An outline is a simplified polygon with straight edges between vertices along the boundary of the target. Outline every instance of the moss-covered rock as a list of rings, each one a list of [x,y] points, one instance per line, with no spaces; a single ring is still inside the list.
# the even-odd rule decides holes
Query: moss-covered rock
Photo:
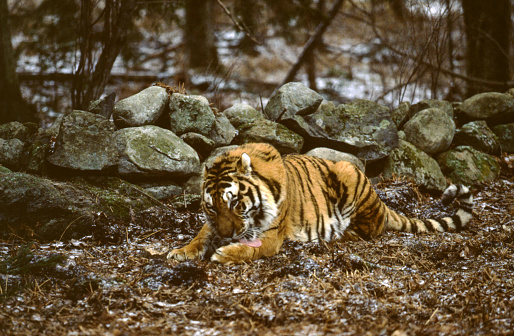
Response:
[[[509,124],[497,125],[491,130],[496,134],[498,138],[500,143],[501,151],[509,153],[514,153],[514,122]]]
[[[453,183],[458,183],[466,185],[477,185],[486,182],[490,182],[496,180],[500,173],[500,165],[493,156],[487,154],[479,151],[469,146],[460,146],[452,150],[443,153],[439,155],[437,160],[443,172],[446,176],[450,178]]]
[[[276,121],[293,117],[296,115],[303,116],[314,113],[317,109],[323,100],[323,97],[303,84],[298,82],[290,82],[280,87],[270,99],[265,108],[265,113],[271,120]]]
[[[117,131],[115,135],[117,147],[120,154],[120,159],[118,163],[118,172],[121,176],[134,177],[167,177],[171,178],[188,176],[200,173],[200,161],[197,152],[171,131],[155,126],[149,125],[147,126],[125,128]]]
[[[29,139],[31,135],[37,132],[38,128],[37,124],[29,122],[23,124],[19,122],[13,121],[15,122],[10,122],[0,125],[0,138],[5,140],[18,139],[23,142],[25,142]]]
[[[254,122],[259,119],[264,119],[264,115],[249,105],[236,103],[231,107],[223,111],[223,115],[225,115],[233,126],[239,131],[245,129]]]
[[[264,142],[269,143],[276,147],[281,154],[296,153],[300,152],[303,146],[304,142],[303,138],[294,132],[282,125],[266,119],[258,119],[244,130],[240,132],[233,142],[240,145],[242,144],[256,142]]]
[[[469,120],[485,120],[490,124],[494,124],[514,122],[514,99],[511,95],[495,92],[486,92],[477,94],[467,99],[459,105],[457,112]]]
[[[307,125],[299,125],[308,135],[306,140],[312,147],[327,147],[356,155],[360,160],[377,160],[386,157],[392,149],[398,147],[398,138],[397,129],[392,119],[388,108],[367,100],[358,99],[348,104],[342,104],[331,110],[329,105],[320,108],[314,113],[303,118]],[[308,133],[305,126],[309,128]]]
[[[404,126],[404,131],[406,136],[406,140],[414,145],[428,154],[434,154],[439,153],[448,149],[453,139],[455,131],[455,125],[452,119],[442,110],[438,108],[429,108],[419,112],[410,119]]]
[[[487,125],[486,121],[474,121],[466,124],[456,131],[454,139],[454,145],[468,145],[480,151],[490,154],[500,154],[500,146],[499,139]]]
[[[395,176],[406,176],[413,179],[417,184],[421,185],[430,190],[444,191],[447,185],[446,180],[439,166],[435,160],[415,146],[406,141],[400,140],[399,147],[391,151],[390,155],[386,160],[383,175],[384,178],[391,178]]]
[[[59,133],[56,140],[55,149],[54,153],[47,157],[49,162],[56,166],[66,168],[84,171],[95,171],[106,170],[116,165],[118,158],[118,152],[115,145],[114,136],[115,129],[113,124],[103,116],[84,111],[75,110],[63,117]]]
[[[164,112],[169,101],[169,95],[166,90],[167,89],[157,86],[152,86],[143,90],[136,94],[121,100],[115,104],[113,114],[113,120],[118,128],[129,127],[133,127],[153,124],[159,119]]]
[[[215,116],[209,105],[209,103],[204,96],[186,95],[175,93],[171,97],[169,102],[170,124],[170,130],[179,136],[188,132],[193,132],[208,136],[212,129],[215,121]]]
[[[78,238],[92,234],[105,228],[99,227],[102,218],[111,218],[115,221],[128,222],[132,213],[157,204],[155,200],[147,196],[140,188],[114,177],[78,178],[68,182],[63,182],[39,177],[24,173],[0,173],[0,236],[5,236],[13,234],[29,239],[49,240]]]

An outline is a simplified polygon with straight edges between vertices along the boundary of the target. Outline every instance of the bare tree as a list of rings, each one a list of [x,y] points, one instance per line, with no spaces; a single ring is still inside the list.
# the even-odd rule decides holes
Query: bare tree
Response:
[[[80,35],[78,44],[79,50],[79,59],[76,67],[74,79],[72,86],[72,103],[74,108],[79,108],[84,109],[88,107],[89,102],[99,98],[104,90],[110,75],[113,65],[123,46],[126,39],[128,30],[131,21],[131,14],[136,4],[136,0],[105,0],[105,6],[96,18],[95,13],[97,2],[93,0],[81,0],[81,8],[79,24]],[[99,23],[103,23],[103,29],[100,40],[101,48],[100,55],[96,58],[97,46],[95,45],[94,26]]]
[[[11,38],[9,12],[7,0],[0,0],[0,124],[11,121],[19,121],[23,122],[30,121],[37,121],[35,108],[24,100],[21,93],[20,86],[16,72],[16,64],[13,52]]]
[[[512,5],[510,0],[493,0],[489,1],[477,0],[462,0],[467,45],[466,64],[467,76],[488,81],[495,81],[499,83],[495,84],[475,81],[467,81],[467,97],[483,91],[494,91],[505,92],[508,88],[512,58],[510,50],[510,42],[512,27],[511,17],[512,13]]]

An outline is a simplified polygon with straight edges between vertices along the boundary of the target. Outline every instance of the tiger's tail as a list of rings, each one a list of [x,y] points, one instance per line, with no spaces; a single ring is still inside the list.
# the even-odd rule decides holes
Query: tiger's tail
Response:
[[[451,230],[459,231],[467,225],[472,218],[473,202],[473,197],[468,187],[460,185],[451,185],[443,193],[441,200],[444,205],[448,205],[457,199],[461,205],[453,216],[434,219],[425,219],[409,218],[398,214],[394,211],[390,210],[387,217],[386,228],[393,230],[416,233],[419,232],[445,232]]]

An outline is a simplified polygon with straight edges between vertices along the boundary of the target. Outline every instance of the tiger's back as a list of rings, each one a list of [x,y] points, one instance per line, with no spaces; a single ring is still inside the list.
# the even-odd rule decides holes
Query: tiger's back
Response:
[[[211,259],[222,262],[242,262],[276,254],[285,238],[303,241],[308,241],[341,239],[345,240],[368,239],[379,236],[386,228],[409,232],[444,231],[463,228],[471,220],[472,196],[466,187],[450,186],[442,197],[447,201],[459,198],[461,207],[454,216],[432,220],[421,220],[400,215],[387,207],[378,197],[367,178],[355,165],[345,161],[336,162],[303,155],[289,155],[282,158],[275,148],[267,144],[247,144],[221,155],[204,174],[202,206],[208,221],[194,240],[182,249],[173,250],[168,256],[179,260],[202,258],[213,252]]]

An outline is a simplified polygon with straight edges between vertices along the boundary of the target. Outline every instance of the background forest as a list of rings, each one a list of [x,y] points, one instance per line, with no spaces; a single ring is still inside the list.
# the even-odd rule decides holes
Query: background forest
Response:
[[[158,81],[206,96],[221,111],[235,102],[243,102],[260,109],[275,88],[289,81],[302,81],[331,101],[344,102],[357,98],[369,99],[392,106],[406,100],[412,103],[427,98],[459,100],[482,91],[504,92],[512,86],[513,52],[512,5],[510,0],[483,1],[479,0],[260,0],[192,0],[184,1],[162,0],[0,0],[1,43],[0,78],[0,123],[10,121],[39,121],[43,127],[61,113],[73,109],[87,109],[90,101],[112,92],[122,99]]]

